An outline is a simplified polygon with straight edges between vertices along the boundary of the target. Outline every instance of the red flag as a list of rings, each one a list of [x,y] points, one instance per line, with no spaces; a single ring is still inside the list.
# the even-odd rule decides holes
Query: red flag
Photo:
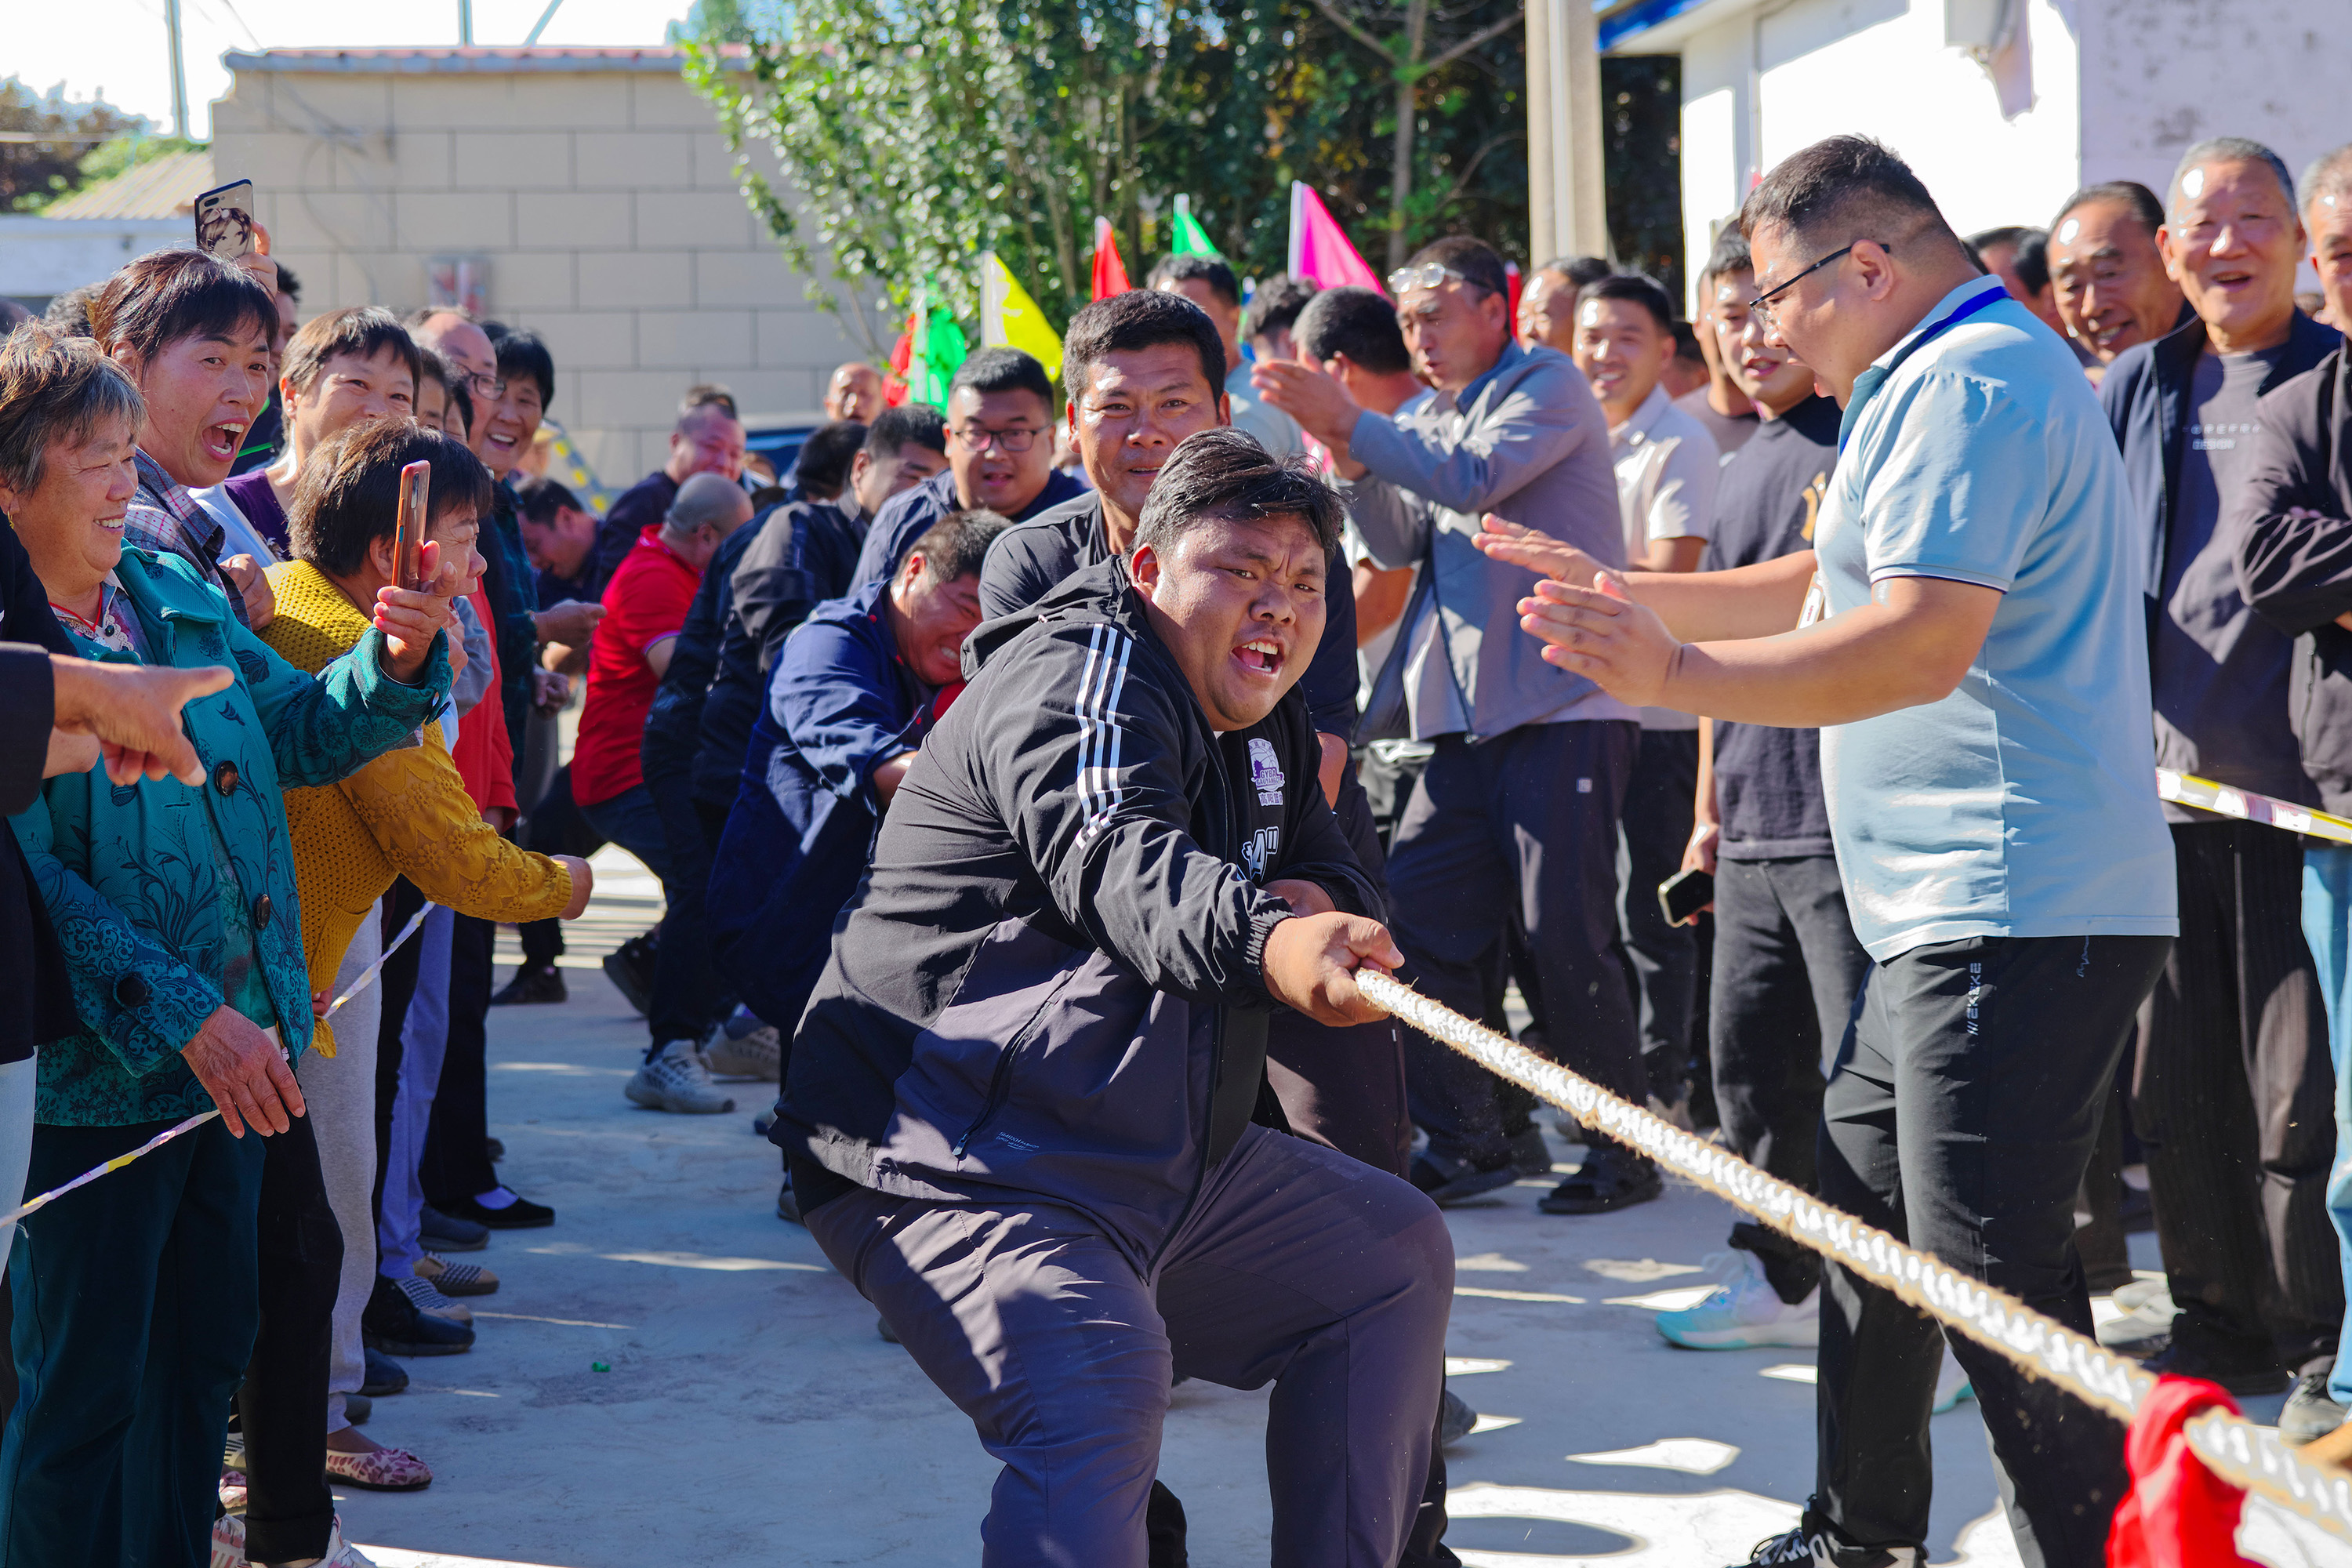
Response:
[[[1113,226],[1108,218],[1097,217],[1095,231],[1096,245],[1092,265],[1092,298],[1097,300],[1129,290],[1132,287],[1116,247]]]
[[[887,362],[889,373],[885,378],[886,405],[893,407],[903,405],[909,397],[909,387],[906,377],[912,364],[914,335],[917,324],[917,314],[911,310],[905,326],[892,349]]]

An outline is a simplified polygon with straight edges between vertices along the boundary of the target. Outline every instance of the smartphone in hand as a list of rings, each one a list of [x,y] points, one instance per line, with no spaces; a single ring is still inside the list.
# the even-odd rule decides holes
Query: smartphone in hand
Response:
[[[1658,885],[1658,897],[1664,916],[1670,926],[1681,926],[1691,922],[1714,899],[1714,878],[1705,870],[1695,868],[1681,872]]]
[[[430,462],[421,459],[404,466],[400,473],[394,552],[394,584],[406,591],[425,592],[428,585],[424,579],[421,555],[428,516]]]
[[[258,249],[255,233],[253,184],[248,180],[239,180],[204,192],[195,198],[193,210],[196,238],[199,247],[223,259],[232,261]]]

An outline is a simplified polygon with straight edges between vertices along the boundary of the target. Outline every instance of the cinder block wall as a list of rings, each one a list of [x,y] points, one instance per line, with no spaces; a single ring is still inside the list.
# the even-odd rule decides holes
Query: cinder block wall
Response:
[[[625,487],[660,463],[680,391],[699,380],[727,383],[748,415],[814,415],[831,366],[869,352],[848,323],[815,308],[742,199],[709,108],[682,81],[671,51],[541,51],[519,61],[520,51],[278,51],[231,58],[233,89],[213,110],[218,179],[251,178],[275,249],[300,276],[304,317],[343,305],[375,303],[403,310],[425,301],[427,258],[461,253],[488,259],[489,313],[541,333],[556,359],[560,383],[552,409],[606,484]]]

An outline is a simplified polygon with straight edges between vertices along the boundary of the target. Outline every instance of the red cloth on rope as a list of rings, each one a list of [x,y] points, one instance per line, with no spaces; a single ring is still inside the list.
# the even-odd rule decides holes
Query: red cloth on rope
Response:
[[[2107,1552],[2108,1568],[2258,1568],[2236,1551],[2235,1537],[2244,1497],[2242,1490],[2206,1468],[2194,1453],[2183,1430],[2187,1421],[2217,1406],[2234,1416],[2240,1410],[2229,1394],[2214,1383],[2181,1377],[2164,1377],[2144,1405],[2126,1435],[2126,1458],[2133,1486],[2113,1518]]]

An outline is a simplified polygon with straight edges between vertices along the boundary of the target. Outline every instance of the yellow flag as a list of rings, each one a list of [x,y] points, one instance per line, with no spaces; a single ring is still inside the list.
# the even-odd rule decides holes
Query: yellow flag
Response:
[[[1040,361],[1051,380],[1060,380],[1063,360],[1062,341],[1047,322],[1038,306],[993,252],[984,252],[981,255],[982,340],[985,346],[1008,346],[1029,353]]]

